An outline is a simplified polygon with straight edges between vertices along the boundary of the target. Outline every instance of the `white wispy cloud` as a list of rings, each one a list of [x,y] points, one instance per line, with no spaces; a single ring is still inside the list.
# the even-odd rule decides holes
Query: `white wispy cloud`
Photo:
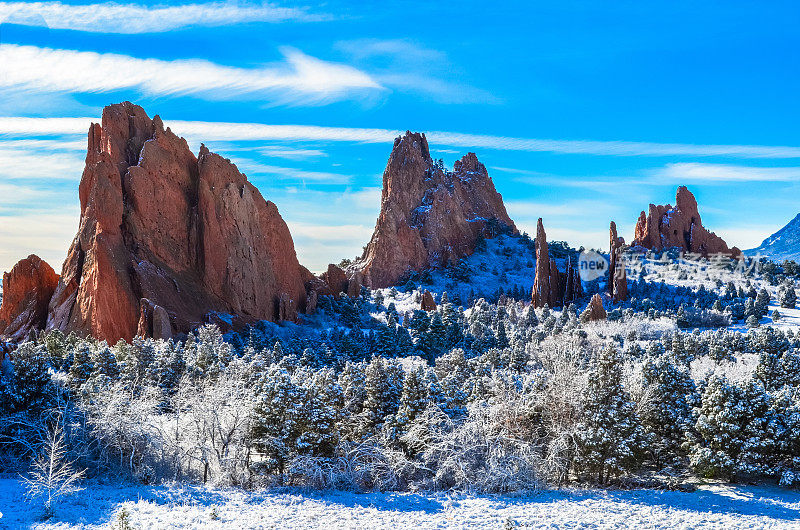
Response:
[[[7,179],[65,180],[79,181],[81,174],[81,169],[84,163],[84,156],[78,151],[66,153],[53,153],[51,149],[46,147],[41,149],[33,148],[7,148],[0,140],[0,178]]]
[[[289,225],[293,238],[306,238],[315,240],[329,244],[344,244],[350,246],[355,242],[365,244],[372,235],[372,230],[370,226],[349,224],[343,225],[326,225],[322,226],[318,224],[308,223],[291,222],[287,224]]]
[[[610,141],[594,140],[562,140],[508,137],[439,131],[425,133],[431,145],[498,150],[605,156],[627,156],[650,157],[673,156],[720,157],[751,159],[791,159],[800,158],[800,147],[787,146],[735,145],[714,145]],[[252,123],[188,121],[166,119],[165,123],[176,133],[194,142],[207,141],[331,141],[369,143],[389,143],[405,131],[397,129],[330,127],[303,125],[275,125]],[[48,118],[0,117],[0,135],[28,136],[43,135],[85,134],[91,122],[98,118]],[[680,164],[672,164],[674,171],[684,166]],[[504,171],[510,168],[496,168]]]
[[[222,65],[201,59],[162,60],[149,58],[144,59],[123,55],[5,44],[0,46],[0,88],[16,90],[23,89],[40,92],[101,93],[127,89],[153,96],[192,96],[218,100],[239,99],[243,98],[279,104],[298,105],[316,105],[357,97],[370,97],[384,88],[368,74],[348,65],[329,62],[312,57],[294,48],[282,47],[283,61],[254,68],[241,68]]]
[[[267,157],[282,158],[292,160],[303,160],[312,158],[327,157],[327,153],[318,149],[305,149],[293,148],[286,146],[264,146],[256,149],[258,152]]]
[[[30,211],[17,215],[7,215],[0,216],[0,271],[9,271],[17,261],[31,254],[36,254],[49,263],[59,274],[70,243],[74,237],[78,227],[79,217],[79,209],[76,200],[74,205],[67,208],[61,206],[57,214],[52,211]]]
[[[302,170],[302,169],[263,164],[252,160],[242,159],[234,160],[239,170],[250,176],[264,175],[273,177],[282,180],[297,180],[303,182],[309,181],[318,184],[340,185],[347,184],[352,180],[351,176],[347,175],[330,172]]]
[[[697,163],[670,163],[655,172],[655,180],[668,181],[695,182],[711,184],[715,183],[738,182],[792,182],[800,180],[800,167],[753,167],[733,165]]]
[[[336,43],[336,47],[351,58],[354,63],[368,68],[380,83],[397,91],[419,94],[441,104],[458,104],[471,103],[496,104],[500,102],[500,98],[491,92],[477,88],[468,84],[465,73],[450,61],[444,52],[428,48],[410,40],[402,39],[355,39]]]
[[[58,2],[0,2],[0,23],[5,22],[22,25],[102,33],[135,34],[167,31],[189,27],[209,27],[256,22],[278,23],[291,21],[298,22],[310,22],[330,19],[330,15],[313,13],[303,7],[284,7],[269,3],[216,2],[152,7],[134,4],[104,3],[77,5]]]

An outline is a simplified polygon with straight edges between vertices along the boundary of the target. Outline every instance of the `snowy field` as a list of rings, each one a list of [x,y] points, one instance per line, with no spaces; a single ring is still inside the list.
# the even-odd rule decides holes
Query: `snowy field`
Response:
[[[704,486],[692,493],[649,490],[619,491],[593,490],[546,491],[519,497],[482,495],[387,493],[354,494],[346,492],[306,493],[245,492],[241,490],[185,487],[117,487],[93,485],[67,499],[56,508],[56,517],[47,522],[38,521],[34,510],[25,502],[21,485],[17,480],[3,479],[0,483],[0,528],[119,528],[118,514],[124,509],[129,516],[130,528],[234,528],[238,529],[319,528],[329,529],[348,528],[572,528],[669,528],[673,529],[706,528],[800,528],[800,493],[771,487]]]

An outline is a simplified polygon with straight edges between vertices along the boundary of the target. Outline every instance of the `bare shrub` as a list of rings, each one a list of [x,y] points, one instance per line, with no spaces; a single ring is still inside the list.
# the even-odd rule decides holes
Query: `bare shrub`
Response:
[[[49,428],[40,451],[31,464],[31,469],[28,475],[24,480],[29,500],[41,499],[45,517],[49,519],[53,514],[53,505],[61,497],[80,490],[76,484],[85,477],[85,470],[75,468],[75,461],[68,458],[68,450],[62,422],[57,420]]]

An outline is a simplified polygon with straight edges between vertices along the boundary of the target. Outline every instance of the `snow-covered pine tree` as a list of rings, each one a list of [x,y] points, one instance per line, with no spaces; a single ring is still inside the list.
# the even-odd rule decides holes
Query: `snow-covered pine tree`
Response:
[[[695,472],[704,477],[734,479],[737,473],[746,473],[766,471],[775,452],[775,441],[769,396],[761,385],[752,380],[744,384],[734,384],[719,376],[713,376],[703,392],[700,407],[696,411],[695,431],[689,435],[686,447],[689,452],[690,465]]]
[[[399,430],[403,431],[427,408],[431,401],[427,378],[423,367],[417,367],[407,372],[403,382],[403,387],[398,410],[395,416],[395,423]]]
[[[442,395],[443,409],[449,416],[454,417],[465,413],[468,396],[465,386],[472,373],[463,349],[456,348],[436,359],[435,369]]]
[[[762,288],[758,293],[755,302],[755,310],[757,315],[762,318],[768,314],[768,307],[771,299],[769,293],[766,288]]]
[[[574,461],[575,468],[579,475],[595,479],[601,484],[606,484],[613,478],[634,469],[639,465],[643,452],[644,432],[636,412],[634,403],[622,384],[622,358],[613,346],[607,346],[595,357],[583,398],[583,418],[576,428],[574,436],[577,450]]]
[[[398,409],[403,386],[403,368],[395,362],[376,357],[366,366],[364,383],[365,391],[365,397],[357,428],[357,434],[361,439],[374,434],[387,418],[395,414]]]
[[[111,348],[104,344],[102,344],[94,353],[92,357],[93,367],[92,377],[101,376],[108,377],[110,380],[115,381],[119,378],[120,373],[116,358]]]
[[[794,309],[796,305],[797,301],[797,297],[795,289],[793,284],[789,284],[784,290],[780,299],[780,303],[781,307],[785,308]]]
[[[13,354],[13,362],[4,361],[0,375],[0,415],[11,414],[24,411],[33,416],[37,415],[50,405],[55,395],[55,389],[49,372],[48,349],[26,342],[19,345]]]
[[[693,408],[699,405],[700,396],[687,368],[676,360],[670,353],[659,357],[647,359],[643,367],[643,376],[649,398],[642,412],[642,424],[651,436],[648,448],[657,467],[676,464],[682,453],[681,448],[686,432],[693,428]]]
[[[283,473],[287,464],[293,455],[295,441],[300,434],[300,427],[297,423],[297,408],[302,408],[301,393],[293,383],[291,375],[285,370],[274,364],[262,377],[258,383],[258,401],[254,409],[250,435],[257,449],[266,456],[265,466],[268,471]]]
[[[88,342],[81,342],[74,350],[73,359],[72,364],[68,373],[68,379],[70,386],[74,389],[78,389],[89,380],[93,372],[92,353]]]
[[[292,442],[294,451],[298,454],[306,454],[318,457],[331,457],[334,453],[340,438],[340,425],[344,418],[344,394],[331,368],[324,368],[317,371],[309,372],[298,371],[293,378],[297,380],[294,385],[300,390],[299,405],[293,409],[295,416],[294,422],[297,426],[298,438]]]

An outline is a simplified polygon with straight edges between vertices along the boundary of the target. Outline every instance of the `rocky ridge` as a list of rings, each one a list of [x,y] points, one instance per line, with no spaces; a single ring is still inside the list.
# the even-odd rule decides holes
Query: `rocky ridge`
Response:
[[[642,211],[636,225],[633,245],[653,250],[663,250],[676,247],[686,252],[699,254],[705,257],[710,255],[721,254],[732,257],[741,256],[741,251],[737,247],[729,248],[726,242],[714,233],[707,230],[702,224],[695,197],[684,185],[677,188],[675,208],[670,205],[658,205],[650,204],[648,214]]]
[[[46,308],[46,328],[91,335],[109,342],[132,339],[136,334],[166,338],[190,330],[205,322],[231,322],[225,313],[240,321],[294,319],[307,302],[302,269],[298,262],[289,230],[273,202],[266,201],[234,164],[202,146],[197,157],[190,150],[186,141],[164,127],[158,115],[151,120],[140,106],[127,102],[104,108],[101,124],[90,125],[86,162],[79,189],[81,211],[80,226]]]
[[[447,171],[442,164],[432,160],[425,134],[407,132],[396,139],[384,173],[380,213],[372,237],[355,269],[362,273],[364,283],[371,288],[381,288],[396,284],[409,272],[445,266],[472,253],[480,237],[491,237],[504,230],[516,231],[516,227],[508,215],[502,200],[484,166],[472,152],[455,163],[453,171]]]

